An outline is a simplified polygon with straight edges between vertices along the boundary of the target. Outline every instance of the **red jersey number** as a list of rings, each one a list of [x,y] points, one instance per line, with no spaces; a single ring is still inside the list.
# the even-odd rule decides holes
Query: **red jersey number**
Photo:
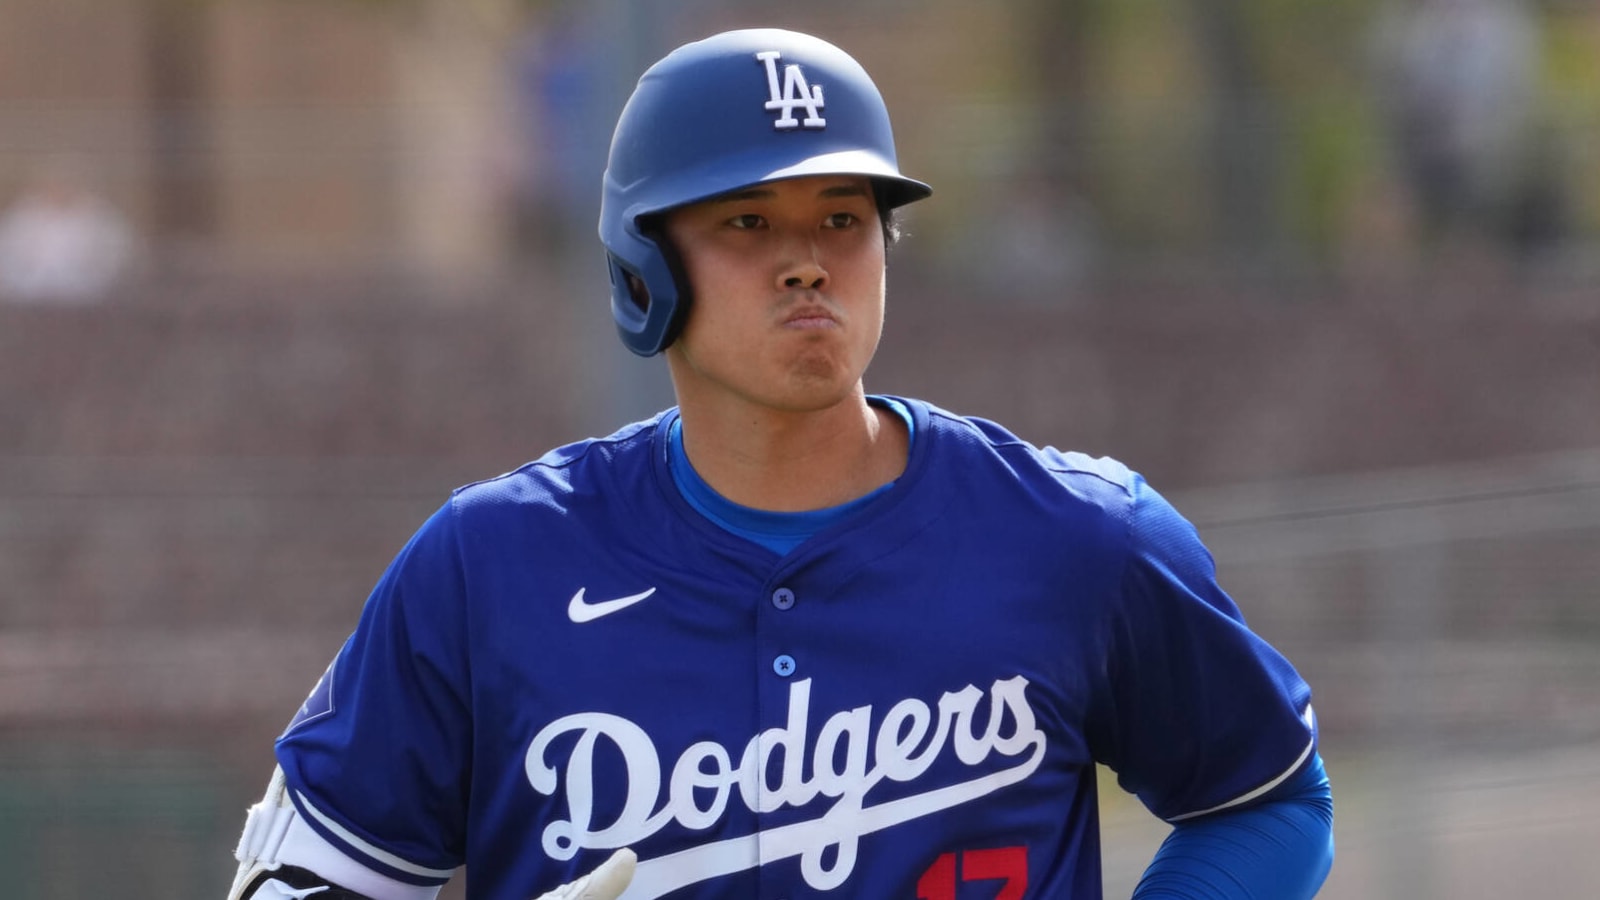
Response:
[[[996,881],[1001,883],[997,893],[993,895],[996,900],[1023,900],[1028,883],[1028,864],[1026,846],[978,849],[942,854],[921,876],[917,884],[917,900],[957,900],[957,882]]]

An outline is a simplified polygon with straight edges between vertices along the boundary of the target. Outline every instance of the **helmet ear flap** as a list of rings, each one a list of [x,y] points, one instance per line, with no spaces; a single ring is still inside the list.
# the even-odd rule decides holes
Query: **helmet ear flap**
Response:
[[[690,304],[691,291],[680,255],[662,232],[659,216],[643,217],[636,224],[634,243],[644,252],[636,254],[639,265],[631,264],[617,252],[607,252],[611,286],[613,316],[624,344],[638,356],[651,356],[667,348],[680,332]]]
[[[665,234],[665,215],[656,215],[643,218],[637,223],[641,233],[658,247],[660,260],[664,262],[671,281],[673,300],[657,352],[667,349],[675,340],[683,328],[693,304],[693,292],[682,257],[676,246]],[[644,301],[648,307],[651,298],[648,287],[641,278],[638,283],[643,290]]]

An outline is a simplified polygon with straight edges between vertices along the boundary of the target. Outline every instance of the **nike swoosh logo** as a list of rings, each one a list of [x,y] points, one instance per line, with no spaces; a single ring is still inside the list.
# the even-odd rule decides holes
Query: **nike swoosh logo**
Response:
[[[570,600],[567,611],[570,620],[575,623],[586,623],[621,610],[648,598],[655,593],[656,588],[652,587],[640,593],[610,600],[592,603],[584,601],[586,588],[580,588]]]

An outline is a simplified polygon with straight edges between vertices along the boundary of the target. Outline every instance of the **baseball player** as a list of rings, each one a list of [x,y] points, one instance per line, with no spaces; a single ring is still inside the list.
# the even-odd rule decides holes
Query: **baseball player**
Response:
[[[599,219],[611,277],[611,309],[623,341],[635,354],[664,354],[678,405],[608,436],[564,446],[512,472],[456,490],[399,553],[370,596],[352,634],[275,745],[279,766],[262,801],[249,811],[232,898],[430,899],[459,868],[473,900],[840,897],[872,900],[1089,899],[1101,897],[1096,762],[1173,828],[1135,896],[1297,899],[1314,895],[1331,865],[1331,801],[1306,684],[1287,661],[1247,627],[1191,525],[1136,474],[1115,461],[1033,446],[993,422],[957,415],[916,399],[866,394],[862,380],[884,324],[885,262],[897,207],[930,196],[929,187],[900,173],[885,105],[867,73],[845,52],[813,36],[745,29],[682,46],[645,72],[616,124]]]

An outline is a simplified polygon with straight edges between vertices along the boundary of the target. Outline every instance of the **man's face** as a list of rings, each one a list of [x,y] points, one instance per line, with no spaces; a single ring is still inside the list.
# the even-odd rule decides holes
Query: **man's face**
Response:
[[[694,299],[683,330],[667,353],[680,404],[743,402],[775,410],[808,411],[827,408],[855,393],[876,348],[883,324],[885,242],[869,180],[853,176],[813,176],[762,184],[675,210],[666,217],[665,233],[681,256]]]

